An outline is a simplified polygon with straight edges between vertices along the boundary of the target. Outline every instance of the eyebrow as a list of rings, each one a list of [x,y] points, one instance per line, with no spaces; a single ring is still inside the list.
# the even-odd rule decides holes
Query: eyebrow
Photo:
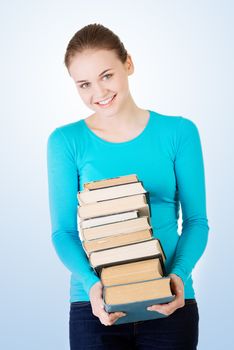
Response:
[[[110,69],[107,69],[100,73],[99,76],[103,75],[103,74],[112,69],[113,68],[108,68]],[[88,81],[89,80],[80,80],[76,81],[76,83],[80,83]]]

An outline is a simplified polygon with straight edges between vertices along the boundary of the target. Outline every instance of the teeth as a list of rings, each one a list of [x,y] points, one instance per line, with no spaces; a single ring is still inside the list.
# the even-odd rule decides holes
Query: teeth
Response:
[[[112,97],[106,100],[98,102],[100,104],[107,104],[112,100],[113,96]]]

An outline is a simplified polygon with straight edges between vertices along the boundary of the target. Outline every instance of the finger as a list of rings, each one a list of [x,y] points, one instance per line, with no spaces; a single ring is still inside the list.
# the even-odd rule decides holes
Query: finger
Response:
[[[149,309],[147,310],[152,311],[154,311],[167,315],[171,314],[175,309],[170,307],[165,307],[165,305],[158,306],[157,304],[157,306],[153,306]]]
[[[101,307],[99,310],[98,315],[97,315],[99,318],[102,324],[107,325],[108,325],[110,320],[109,317],[110,314],[109,313],[105,311],[105,309]]]
[[[122,312],[117,312],[109,314],[109,318],[110,322],[114,323],[115,322],[120,318],[125,316],[126,314]]]
[[[166,304],[162,304],[152,305],[152,306],[147,308],[147,310],[152,311],[157,311],[164,314],[168,315],[172,313],[178,308],[182,307],[184,304],[183,300],[177,298],[171,302]]]
[[[148,311],[157,312],[167,315],[170,310],[164,310],[166,309],[162,307],[164,306],[158,306],[152,305],[152,306],[147,308]]]
[[[126,314],[122,312],[108,313],[105,312],[104,314],[103,311],[100,318],[102,321],[102,323],[108,326],[109,325],[111,325],[116,322],[118,318],[125,316]]]
[[[161,309],[166,307],[166,306],[170,308],[176,308],[178,303],[178,301],[179,300],[175,299],[174,300],[168,303],[164,304],[155,304],[148,307],[147,306],[147,310],[163,310]]]

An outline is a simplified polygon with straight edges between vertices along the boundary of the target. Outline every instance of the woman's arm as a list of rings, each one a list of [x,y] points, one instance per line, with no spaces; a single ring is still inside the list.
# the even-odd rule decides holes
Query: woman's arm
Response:
[[[75,152],[69,144],[61,130],[57,128],[49,135],[47,146],[47,161],[49,200],[52,234],[52,242],[60,259],[67,268],[76,275],[83,285],[85,290],[88,295],[91,287],[100,280],[93,269],[90,265],[81,243],[78,233],[77,226],[77,207],[78,175],[75,157]]]
[[[192,121],[186,118],[181,117],[179,128],[177,135],[177,148],[175,157],[174,166],[182,213],[182,231],[178,242],[172,267],[170,272],[179,276],[185,284],[191,273],[195,265],[202,255],[207,244],[209,229],[206,210],[205,176],[201,143],[198,129]]]
[[[174,164],[177,184],[182,210],[182,231],[177,244],[174,260],[169,275],[171,279],[171,288],[176,297],[172,302],[164,304],[153,305],[147,309],[151,311],[156,311],[168,315],[172,314],[175,310],[185,305],[184,296],[184,286],[192,271],[196,263],[204,252],[207,243],[209,227],[206,215],[205,181],[203,160],[201,144],[198,130],[195,124],[188,119],[181,117],[179,131],[177,135],[177,149]]]

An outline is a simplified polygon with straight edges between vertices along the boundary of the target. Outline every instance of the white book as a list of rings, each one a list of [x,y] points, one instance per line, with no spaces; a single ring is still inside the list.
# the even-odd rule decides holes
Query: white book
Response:
[[[134,195],[144,193],[146,193],[146,191],[143,187],[142,182],[135,182],[137,183],[126,184],[99,189],[88,191],[79,191],[77,196],[79,201],[80,205],[83,205],[100,201],[118,198]]]
[[[161,244],[159,240],[153,237],[152,239],[146,241],[128,244],[123,246],[114,247],[106,249],[102,249],[97,251],[91,251],[89,259],[92,267],[97,267],[101,265],[107,265],[107,264],[119,262],[127,260],[133,260],[138,258],[144,258],[157,255],[161,255],[164,263],[165,261],[165,255],[162,248]]]
[[[95,218],[86,219],[84,220],[80,220],[80,222],[79,224],[81,229],[107,224],[116,222],[125,221],[125,220],[138,218],[138,210],[134,210],[132,211],[115,214],[108,215]]]

